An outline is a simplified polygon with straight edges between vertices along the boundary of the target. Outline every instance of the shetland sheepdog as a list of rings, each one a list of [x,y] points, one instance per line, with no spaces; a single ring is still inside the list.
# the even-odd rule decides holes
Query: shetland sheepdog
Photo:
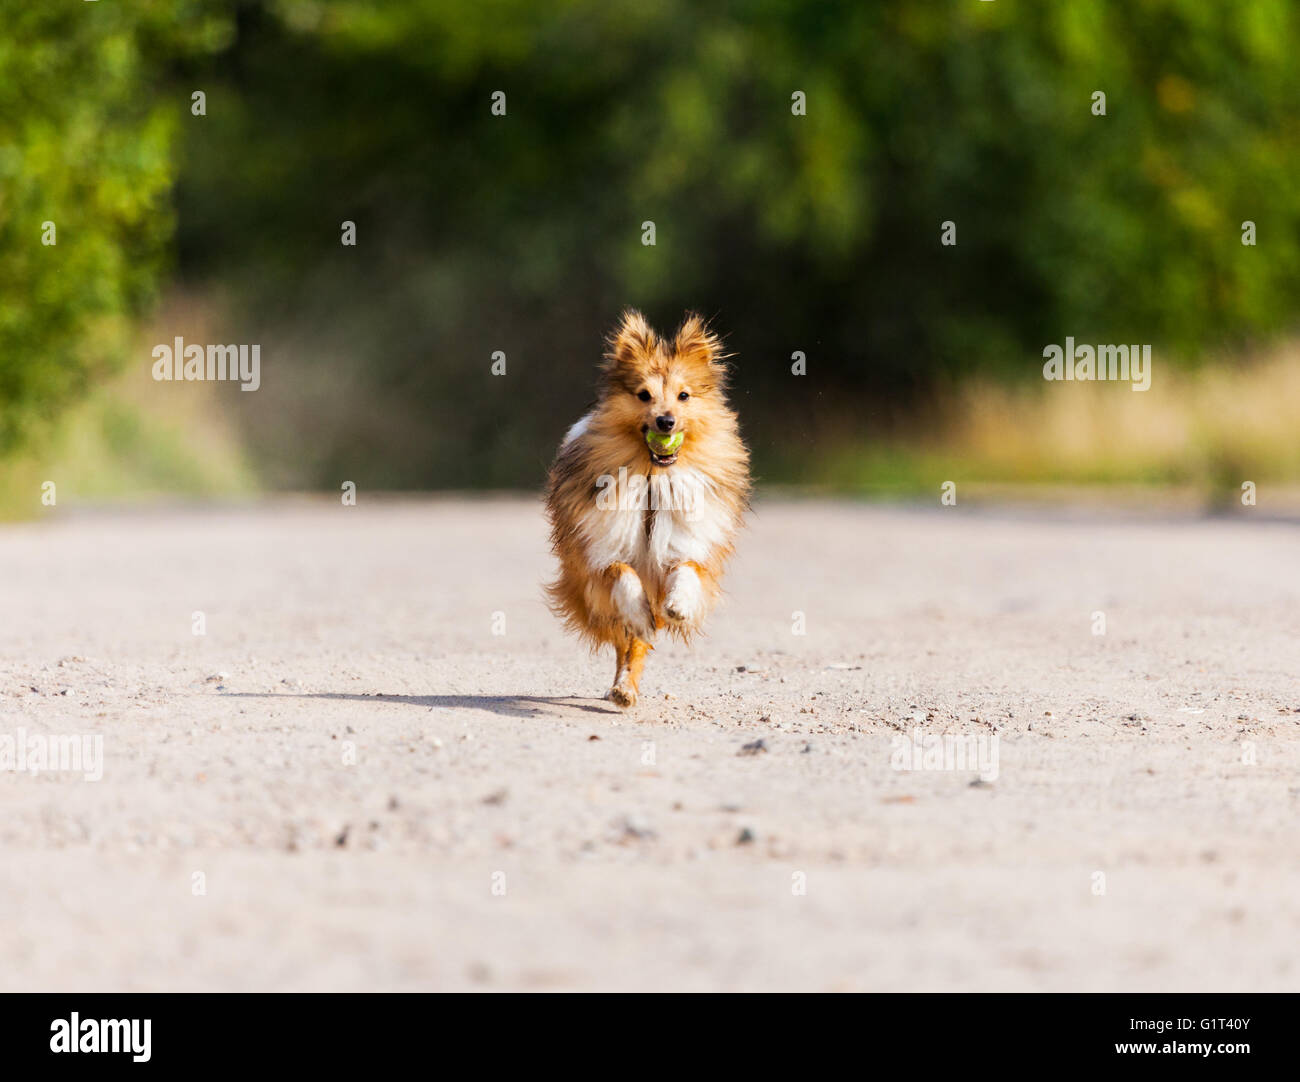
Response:
[[[552,547],[560,563],[558,578],[546,588],[551,610],[595,649],[611,643],[617,656],[614,682],[605,697],[623,708],[634,706],[645,659],[658,630],[689,643],[720,596],[720,579],[749,504],[749,454],[739,434],[737,418],[725,402],[725,370],[720,340],[700,317],[689,313],[672,338],[659,337],[638,311],[628,309],[608,341],[594,408],[568,430],[549,473],[546,495]]]

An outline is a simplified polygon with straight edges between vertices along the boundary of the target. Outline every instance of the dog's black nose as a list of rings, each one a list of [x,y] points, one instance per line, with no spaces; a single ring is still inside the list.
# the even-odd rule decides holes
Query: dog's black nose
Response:
[[[669,414],[661,415],[656,418],[656,425],[660,432],[668,433],[675,427],[675,418]]]

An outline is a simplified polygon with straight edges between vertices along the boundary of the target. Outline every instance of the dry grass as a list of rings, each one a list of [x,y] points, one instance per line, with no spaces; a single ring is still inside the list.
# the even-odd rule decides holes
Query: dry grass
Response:
[[[957,481],[966,494],[1005,499],[1010,493],[1086,501],[1101,493],[1120,502],[1161,502],[1239,505],[1242,482],[1255,482],[1262,507],[1267,497],[1300,508],[1300,341],[1256,357],[1227,359],[1191,371],[1161,365],[1157,354],[1150,390],[1134,392],[1129,383],[1036,381],[1014,385],[977,379],[950,390],[927,415],[913,418],[891,437],[865,443],[845,441],[809,477],[834,487],[872,494],[931,494],[946,480]]]
[[[1300,409],[1300,345],[1293,344],[1255,362],[1220,363],[1190,373],[1157,367],[1150,390],[1139,393],[1120,383],[1038,383],[1009,388],[985,383],[966,386],[958,395],[938,449],[982,465],[992,478],[1023,481],[1168,483],[1239,487],[1241,481],[1300,481],[1300,440],[1297,436],[1297,413]]]

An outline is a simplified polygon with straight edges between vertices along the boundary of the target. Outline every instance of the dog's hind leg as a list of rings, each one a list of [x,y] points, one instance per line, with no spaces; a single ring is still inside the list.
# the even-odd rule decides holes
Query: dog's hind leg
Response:
[[[621,682],[627,666],[630,640],[619,640],[612,643],[616,656],[616,670],[612,686],[616,686]]]
[[[612,686],[604,697],[622,707],[629,707],[635,703],[635,691],[628,697],[629,684],[626,679],[631,643],[631,638],[622,638],[613,641],[616,657],[616,670]]]
[[[639,689],[639,683],[647,654],[653,647],[650,643],[639,638],[633,638],[629,649],[627,671],[627,679],[631,686],[634,699]]]
[[[618,663],[614,684],[605,697],[624,709],[636,705],[638,695],[638,686],[646,654],[652,647],[647,641],[634,637],[615,644]]]

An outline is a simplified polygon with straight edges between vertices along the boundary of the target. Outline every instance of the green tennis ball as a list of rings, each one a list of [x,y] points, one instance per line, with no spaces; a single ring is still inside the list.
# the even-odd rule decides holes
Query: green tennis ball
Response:
[[[669,455],[678,451],[684,440],[684,432],[665,434],[652,430],[646,430],[646,441],[653,451],[661,455]]]

